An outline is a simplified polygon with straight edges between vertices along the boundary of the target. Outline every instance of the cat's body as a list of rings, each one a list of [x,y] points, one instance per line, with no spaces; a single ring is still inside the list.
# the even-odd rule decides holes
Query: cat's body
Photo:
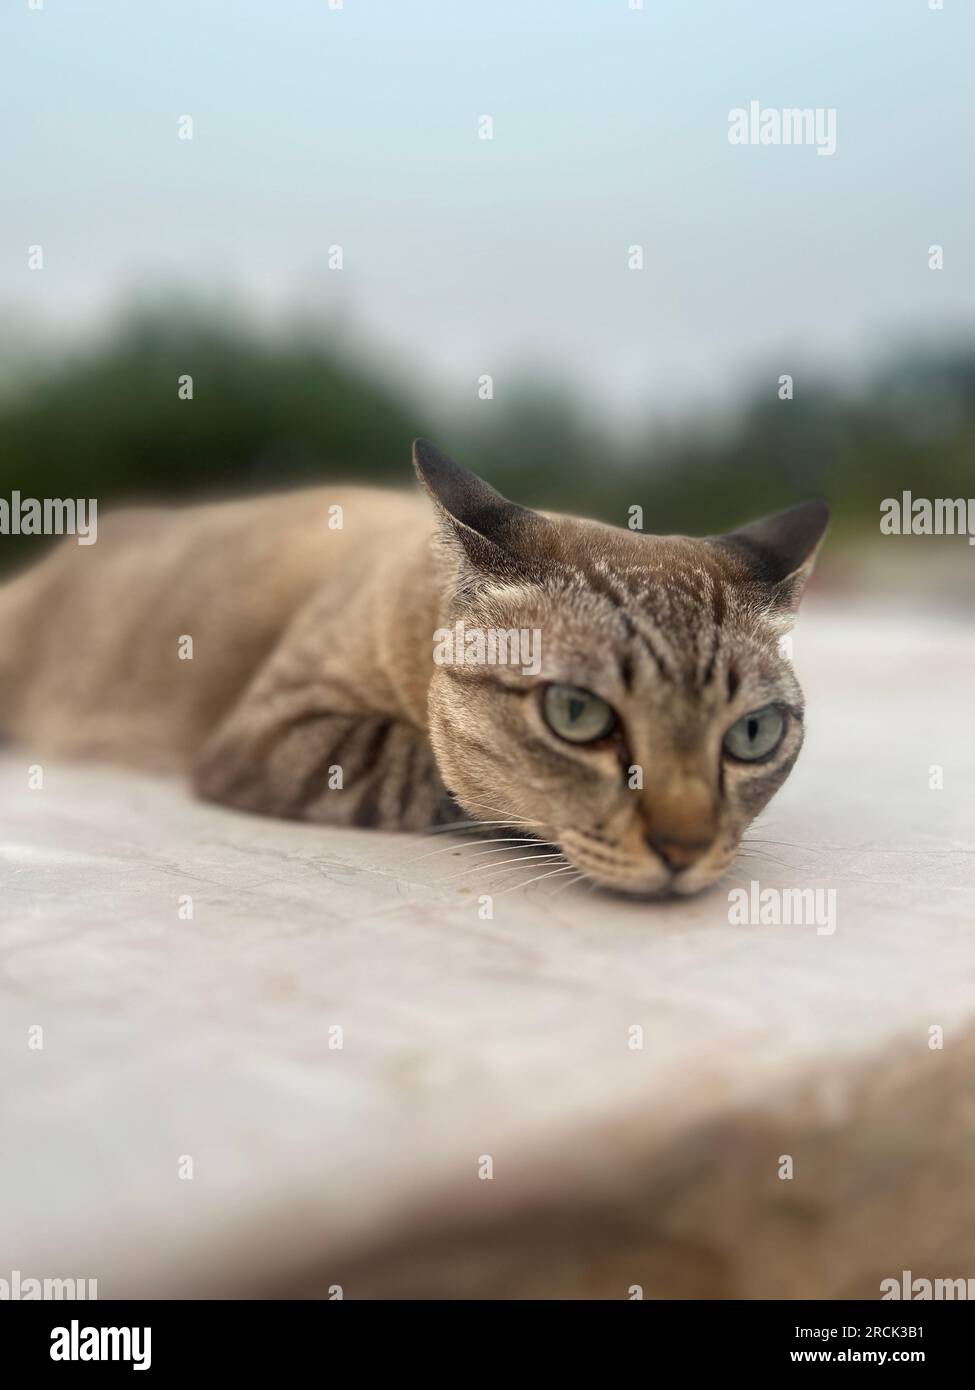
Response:
[[[785,777],[801,743],[801,696],[775,641],[789,623],[826,515],[806,513],[778,530],[719,543],[650,535],[517,508],[428,446],[417,455],[417,469],[431,496],[333,488],[192,508],[120,512],[102,522],[96,547],[63,542],[35,568],[0,590],[0,725],[34,757],[91,755],[152,768],[189,770],[201,794],[245,810],[335,824],[419,829],[458,814],[458,802],[477,820],[510,822],[554,841],[596,881],[637,892],[692,891],[715,878],[734,853],[741,830]],[[541,669],[529,674],[513,665],[435,665],[435,633],[458,620],[483,630],[530,630],[541,634]],[[751,768],[730,812],[722,738],[733,717],[775,697],[789,723],[771,769]],[[581,744],[566,719],[601,717],[606,709],[613,727]]]
[[[157,770],[189,770],[202,745],[282,638],[302,608],[320,594],[327,622],[320,632],[322,676],[341,642],[363,642],[376,659],[351,659],[345,676],[359,685],[363,710],[373,701],[388,704],[387,648],[409,638],[410,620],[415,614],[427,639],[433,619],[432,508],[420,494],[337,487],[201,506],[117,511],[100,520],[98,544],[82,548],[66,539],[34,568],[0,591],[0,718],[7,733],[49,754],[94,755]],[[423,724],[427,681],[419,679],[409,701],[413,719]],[[407,672],[410,662],[389,654],[395,671]],[[342,527],[330,527],[336,505],[342,508]],[[181,638],[192,637],[191,657]]]

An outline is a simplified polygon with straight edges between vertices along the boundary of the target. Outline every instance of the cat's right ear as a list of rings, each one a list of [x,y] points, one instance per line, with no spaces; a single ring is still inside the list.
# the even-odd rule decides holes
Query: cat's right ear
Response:
[[[436,504],[449,531],[460,544],[468,560],[479,570],[496,574],[521,574],[539,558],[539,545],[543,532],[551,525],[544,516],[509,501],[478,476],[454,461],[426,440],[416,439],[413,445],[413,462],[418,478]]]
[[[766,517],[719,537],[712,537],[710,542],[736,557],[750,579],[758,583],[766,593],[773,609],[784,615],[794,615],[804,588],[811,572],[830,517],[829,506],[821,499],[806,502]]]

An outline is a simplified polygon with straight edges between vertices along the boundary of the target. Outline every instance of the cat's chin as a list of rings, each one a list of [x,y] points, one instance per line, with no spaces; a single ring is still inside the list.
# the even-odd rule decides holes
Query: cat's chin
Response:
[[[659,888],[642,888],[625,885],[602,882],[596,882],[595,885],[601,893],[635,902],[661,903],[674,899],[673,885],[669,884]]]
[[[587,875],[590,881],[598,890],[611,896],[624,898],[628,900],[659,903],[684,899],[706,892],[719,882],[720,876],[713,877],[694,883],[683,883],[678,875],[662,886],[650,887],[641,887],[621,883],[598,880],[591,875]]]
[[[700,868],[694,867],[682,874],[677,875],[672,884],[671,891],[674,896],[681,897],[695,896],[716,886],[721,882],[735,856],[731,855],[716,867]]]
[[[574,848],[565,842],[574,839],[571,831],[559,838],[563,851],[578,870],[584,872],[589,882],[602,891],[612,895],[651,902],[687,898],[706,891],[719,883],[727,869],[730,861],[726,855],[718,864],[706,865],[702,863],[681,872],[655,865],[646,866],[638,863],[614,865],[611,869],[579,850],[578,843]]]
[[[640,887],[625,884],[595,881],[595,886],[602,892],[631,900],[658,903],[683,899],[705,892],[716,883],[717,879],[711,879],[693,885],[681,883],[680,878],[675,878],[664,885],[652,887]]]
[[[674,895],[674,877],[666,872],[648,874],[644,871],[636,870],[629,873],[610,873],[586,861],[584,857],[575,858],[570,852],[568,856],[574,867],[585,873],[588,882],[603,892],[617,896],[648,901],[662,901]]]

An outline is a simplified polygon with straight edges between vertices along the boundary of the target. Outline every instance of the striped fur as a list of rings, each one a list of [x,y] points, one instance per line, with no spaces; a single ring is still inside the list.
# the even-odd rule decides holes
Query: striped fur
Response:
[[[530,826],[599,884],[632,892],[693,891],[716,879],[736,852],[742,831],[787,776],[802,743],[802,697],[777,641],[790,624],[825,521],[825,512],[801,509],[722,538],[657,537],[517,507],[437,451],[420,444],[414,462],[429,497],[339,487],[181,510],[127,511],[102,520],[97,546],[78,548],[68,541],[0,592],[0,722],[37,760],[51,754],[96,756],[155,768],[188,770],[200,795],[246,811],[359,828],[420,829],[463,815]],[[459,621],[480,629],[538,629],[542,636],[541,671],[531,676],[512,666],[435,666],[433,632]],[[558,740],[542,717],[541,694],[551,681],[591,688],[618,711],[619,730],[597,748]],[[774,701],[789,712],[786,737],[775,759],[757,766],[730,765],[720,754],[723,732],[742,714]],[[678,872],[649,843],[658,836],[708,847]],[[643,788],[630,786],[634,766],[642,768]],[[179,655],[187,637],[193,640],[192,660]],[[340,506],[342,528],[329,523]]]

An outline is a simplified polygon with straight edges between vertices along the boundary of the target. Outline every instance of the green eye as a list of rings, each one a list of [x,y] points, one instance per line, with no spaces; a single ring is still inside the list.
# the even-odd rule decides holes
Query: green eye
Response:
[[[609,704],[588,690],[568,685],[552,684],[545,690],[543,702],[544,716],[550,728],[560,737],[571,742],[581,744],[594,742],[607,736],[615,727],[617,720],[615,712]]]
[[[768,706],[762,709],[748,713],[734,724],[726,733],[723,743],[724,751],[736,759],[744,761],[757,761],[767,756],[779,745],[784,732],[785,720],[781,711],[776,706]]]

